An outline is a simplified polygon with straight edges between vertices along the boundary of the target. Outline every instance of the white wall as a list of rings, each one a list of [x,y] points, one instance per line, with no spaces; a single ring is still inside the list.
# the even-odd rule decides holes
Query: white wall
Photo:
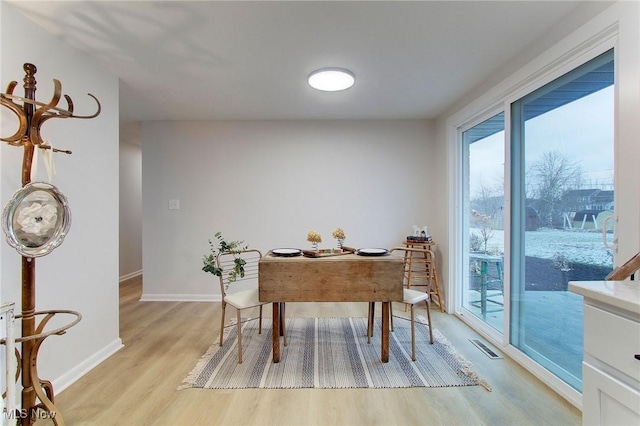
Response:
[[[27,20],[8,5],[2,1],[1,32],[2,45],[0,83],[4,89],[11,79],[20,82],[14,93],[22,96],[23,63],[30,62],[38,66],[36,99],[47,102],[51,97],[53,89],[52,78],[62,81],[63,92],[72,96],[77,114],[92,114],[96,103],[85,94],[91,92],[102,102],[102,112],[99,117],[90,120],[68,119],[51,119],[42,126],[42,134],[53,146],[74,151],[72,155],[59,154],[55,156],[56,174],[52,181],[68,198],[72,214],[71,229],[63,244],[50,254],[36,260],[36,309],[67,309],[79,311],[83,316],[82,321],[63,336],[52,336],[43,344],[39,360],[40,376],[53,381],[58,392],[121,346],[118,321],[118,80],[91,61]],[[21,187],[22,149],[0,142],[1,162],[0,202],[5,206],[12,194]],[[21,256],[3,241],[0,245],[2,300],[15,301],[20,307],[21,287]],[[15,131],[15,120],[3,107],[0,134],[9,135]],[[69,317],[49,323],[53,328],[67,322]]]
[[[120,205],[119,220],[119,275],[121,281],[142,274],[142,219],[141,215],[142,205],[142,173],[141,122],[121,123],[119,153],[120,158],[119,173],[119,201]]]
[[[399,245],[412,230],[412,224],[428,225],[434,210],[443,207],[431,197],[432,187],[439,182],[432,174],[432,124],[427,121],[256,121],[252,122],[165,122],[143,123],[143,256],[144,278],[143,300],[215,300],[219,298],[219,288],[212,275],[201,272],[202,256],[209,250],[208,241],[217,230],[230,240],[242,240],[263,251],[278,247],[310,248],[305,236],[309,230],[316,229],[323,237],[322,247],[335,247],[331,232],[341,226],[347,235],[345,245],[387,247]],[[179,199],[180,210],[168,210],[168,199]],[[443,230],[432,229],[437,239]]]
[[[618,240],[618,253],[615,259],[616,265],[620,265],[640,251],[640,166],[640,106],[640,2],[621,2],[614,7],[593,24],[601,26],[611,22],[617,22],[619,26],[616,61],[617,71],[616,104],[616,148],[615,157],[616,202],[615,210],[619,220],[616,226],[616,236]]]

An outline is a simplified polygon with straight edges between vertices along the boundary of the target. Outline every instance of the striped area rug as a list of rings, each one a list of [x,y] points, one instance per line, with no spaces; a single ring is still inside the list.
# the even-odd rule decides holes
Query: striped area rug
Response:
[[[434,345],[428,343],[428,331],[425,325],[416,324],[416,363],[410,360],[411,343],[410,322],[400,319],[394,319],[394,332],[390,333],[390,358],[388,363],[380,362],[380,318],[371,344],[366,343],[366,318],[287,318],[288,347],[281,346],[281,359],[279,363],[272,363],[271,332],[271,320],[267,317],[263,322],[262,334],[258,334],[258,321],[246,321],[243,326],[243,363],[238,365],[237,348],[237,332],[235,326],[227,328],[224,344],[221,348],[216,340],[179,388],[237,389],[242,388],[383,388],[468,386],[481,385],[490,390],[488,384],[477,376],[470,364],[464,360],[438,331],[434,329]]]

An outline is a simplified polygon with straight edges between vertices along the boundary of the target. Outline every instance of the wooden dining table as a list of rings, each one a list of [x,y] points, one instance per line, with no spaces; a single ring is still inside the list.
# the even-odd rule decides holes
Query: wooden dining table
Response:
[[[272,326],[273,363],[280,361],[280,337],[283,333],[281,310],[286,302],[382,302],[381,362],[389,362],[389,343],[390,301],[403,301],[403,281],[404,267],[402,258],[390,255],[382,256],[363,256],[349,253],[335,256],[317,257],[296,256],[292,257],[281,257],[269,252],[259,261],[259,301],[264,302],[271,302],[273,307]]]

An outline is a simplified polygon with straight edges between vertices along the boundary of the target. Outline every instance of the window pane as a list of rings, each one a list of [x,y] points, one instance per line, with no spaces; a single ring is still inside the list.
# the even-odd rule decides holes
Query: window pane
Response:
[[[504,224],[503,208],[504,204],[504,113],[500,113],[468,130],[463,133],[463,144],[467,152],[468,166],[467,171],[468,177],[465,204],[465,257],[462,290],[462,307],[466,309],[492,327],[502,332],[503,326],[504,296],[503,288]]]

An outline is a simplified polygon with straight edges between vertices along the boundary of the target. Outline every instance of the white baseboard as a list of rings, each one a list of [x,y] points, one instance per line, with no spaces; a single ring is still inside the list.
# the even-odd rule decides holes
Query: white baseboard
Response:
[[[119,277],[119,281],[120,283],[129,279],[142,275],[143,271],[142,268],[141,270],[135,271],[124,275]]]
[[[54,389],[56,389],[56,394],[64,390],[102,362],[124,347],[120,338],[118,338],[88,358],[83,362],[71,370],[54,380],[53,381]]]
[[[213,294],[142,294],[140,301],[143,302],[221,302],[221,296]]]

